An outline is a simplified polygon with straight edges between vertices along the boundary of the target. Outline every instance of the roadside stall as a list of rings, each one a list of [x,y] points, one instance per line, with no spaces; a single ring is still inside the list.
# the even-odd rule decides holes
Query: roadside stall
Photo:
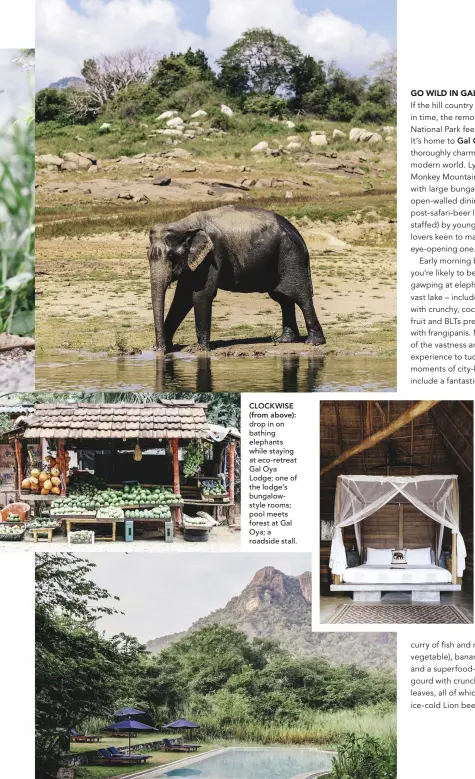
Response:
[[[187,400],[164,400],[154,404],[38,404],[33,414],[19,417],[9,437],[14,443],[18,497],[32,507],[31,531],[36,530],[35,540],[43,535],[50,540],[54,531],[61,529],[71,543],[105,540],[147,538],[154,534],[171,541],[177,532],[183,532],[186,540],[205,540],[219,513],[234,507],[235,451],[239,435],[237,430],[210,425],[206,417],[207,405]]]

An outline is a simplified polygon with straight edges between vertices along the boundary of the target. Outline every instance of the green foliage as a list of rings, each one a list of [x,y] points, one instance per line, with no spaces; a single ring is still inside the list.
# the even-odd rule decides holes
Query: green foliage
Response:
[[[243,33],[237,41],[227,48],[222,56],[218,61],[222,69],[232,69],[236,74],[240,74],[243,81],[246,76],[246,88],[255,93],[275,95],[279,91],[289,91],[292,86],[292,77],[295,68],[301,60],[302,55],[298,47],[290,43],[285,37],[275,34],[272,30],[263,28],[254,28]]]
[[[19,122],[0,134],[0,331],[23,335],[31,335],[34,331],[34,154],[34,129],[30,123]]]
[[[202,78],[202,71],[199,66],[188,64],[186,55],[178,54],[171,54],[162,58],[156,65],[153,71],[149,82],[150,86],[161,99],[170,97],[176,91]]]
[[[323,90],[326,80],[326,75],[323,61],[317,61],[308,54],[300,59],[296,65],[292,68],[291,79],[293,94],[293,98],[290,102],[292,109],[299,109],[305,106],[303,104],[304,97],[315,92],[314,100],[316,101],[316,93]],[[315,113],[321,113],[318,109]]]
[[[35,625],[36,653],[36,746],[38,775],[57,769],[60,753],[67,742],[70,729],[90,717],[108,715],[137,669],[143,649],[136,639],[122,634],[109,640],[97,632],[95,625],[97,618],[104,613],[112,614],[116,610],[104,602],[110,598],[109,593],[92,582],[89,575],[95,564],[69,554],[65,555],[36,555],[36,602]]]
[[[338,757],[333,757],[331,779],[397,779],[397,757],[396,740],[394,735],[382,740],[366,734],[359,737],[354,734],[349,734],[345,740],[339,747]]]
[[[243,107],[243,113],[264,114],[273,117],[282,117],[287,111],[287,102],[282,98],[272,95],[250,95],[244,100]]]
[[[341,96],[335,96],[330,101],[327,107],[326,114],[329,119],[340,122],[348,122],[352,120],[355,114],[356,110],[355,104]]]
[[[37,122],[55,121],[66,124],[70,121],[70,107],[67,90],[52,88],[46,88],[37,92],[35,99],[35,118]]]

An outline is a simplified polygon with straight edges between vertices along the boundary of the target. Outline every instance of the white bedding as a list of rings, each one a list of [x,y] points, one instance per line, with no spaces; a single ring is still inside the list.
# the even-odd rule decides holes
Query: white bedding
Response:
[[[387,583],[396,584],[447,583],[451,583],[451,574],[447,569],[434,565],[419,566],[403,565],[396,568],[391,568],[388,566],[377,566],[365,564],[346,569],[342,575],[342,581],[345,583],[360,584],[382,584]]]

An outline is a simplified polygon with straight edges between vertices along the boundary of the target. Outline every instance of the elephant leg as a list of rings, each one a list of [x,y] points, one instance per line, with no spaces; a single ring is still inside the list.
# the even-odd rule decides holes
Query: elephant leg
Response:
[[[182,322],[193,306],[193,300],[192,291],[185,285],[179,281],[177,285],[171,305],[165,320],[164,329],[166,352],[172,351],[173,347],[173,338],[177,329],[178,329]]]
[[[199,347],[204,350],[209,350],[210,342],[212,314],[212,303],[215,295],[205,291],[201,290],[193,294],[193,302],[197,340]]]
[[[306,342],[307,344],[318,345],[326,344],[326,340],[315,310],[312,297],[310,290],[306,290],[302,288],[299,292],[296,301],[302,312],[305,320],[308,336]]]
[[[276,341],[280,343],[287,343],[298,342],[300,339],[300,335],[296,319],[295,308],[295,303],[290,298],[283,294],[278,292],[270,292],[269,294],[271,298],[280,304],[282,313],[282,334]]]

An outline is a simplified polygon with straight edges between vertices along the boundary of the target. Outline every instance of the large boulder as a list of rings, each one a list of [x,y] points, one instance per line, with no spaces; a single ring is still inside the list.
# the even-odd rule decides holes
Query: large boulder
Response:
[[[322,134],[316,134],[310,136],[309,141],[311,145],[319,147],[325,147],[327,144],[327,139],[326,135]]]
[[[166,123],[168,128],[169,127],[174,128],[178,128],[184,125],[184,121],[181,117],[177,116],[168,120]]]
[[[394,135],[396,131],[396,128],[393,126],[385,126],[383,127],[382,128],[382,133],[384,133],[386,135]]]
[[[290,143],[294,143],[292,142],[298,143],[300,140],[299,136],[293,135],[287,137],[287,141]]]
[[[374,132],[376,133],[371,133],[371,137],[366,139],[368,144],[370,145],[374,145],[383,141],[383,138],[381,134]]]
[[[192,114],[190,118],[194,119],[196,118],[205,117],[208,115],[207,112],[201,109],[198,110]]]
[[[302,145],[298,142],[293,141],[287,144],[286,149],[289,151],[298,151],[302,150]]]
[[[333,140],[339,140],[346,139],[347,135],[342,131],[338,129],[334,128],[332,135]]]
[[[183,136],[183,132],[181,129],[177,128],[170,128],[158,131],[158,133],[166,136],[177,137],[181,137]]]
[[[220,108],[221,112],[222,113],[228,116],[233,116],[233,110],[228,106],[224,104],[221,104]]]
[[[288,127],[286,128],[292,129],[296,126],[294,122],[290,120],[287,120],[283,123]]]
[[[352,128],[349,133],[349,140],[354,142],[358,142],[361,138],[361,136],[367,132],[367,131],[361,128]]]
[[[36,163],[41,167],[49,166],[53,166],[60,167],[63,162],[63,158],[56,155],[50,154],[45,154],[41,155],[36,155]]]
[[[162,121],[167,120],[176,116],[177,116],[178,112],[175,110],[169,110],[164,112],[157,117],[156,116],[156,121]]]
[[[251,149],[252,154],[253,153],[257,153],[264,152],[269,148],[269,145],[267,141],[262,141],[258,143]]]

